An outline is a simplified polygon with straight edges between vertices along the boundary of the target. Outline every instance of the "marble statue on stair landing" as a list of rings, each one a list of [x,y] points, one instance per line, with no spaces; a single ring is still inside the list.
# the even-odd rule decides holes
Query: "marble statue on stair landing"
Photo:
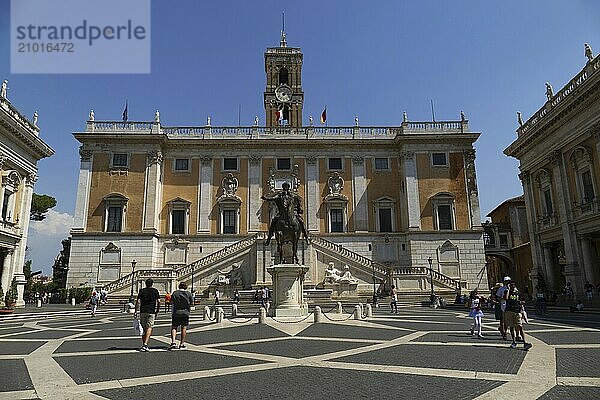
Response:
[[[324,283],[335,284],[358,284],[358,279],[354,278],[351,273],[347,264],[345,267],[343,273],[335,267],[333,262],[330,262],[325,272],[325,276]]]

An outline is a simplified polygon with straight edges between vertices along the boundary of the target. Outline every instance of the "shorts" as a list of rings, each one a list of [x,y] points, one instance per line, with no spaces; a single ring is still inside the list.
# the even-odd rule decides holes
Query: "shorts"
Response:
[[[521,313],[519,312],[509,311],[505,311],[504,314],[504,321],[507,328],[513,327],[522,326],[522,322]]]
[[[155,314],[145,313],[140,313],[140,323],[143,329],[145,329],[152,328],[154,324],[155,318]]]
[[[173,314],[172,317],[172,328],[176,328],[180,326],[183,327],[187,327],[189,324],[189,315],[183,314]]]
[[[504,315],[504,314],[501,308],[500,304],[496,304],[495,307],[494,313],[495,317],[495,320],[499,321],[503,321]]]

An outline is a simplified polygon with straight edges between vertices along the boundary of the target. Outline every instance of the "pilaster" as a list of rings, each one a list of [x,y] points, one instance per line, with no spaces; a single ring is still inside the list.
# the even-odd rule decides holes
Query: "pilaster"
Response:
[[[144,217],[143,232],[158,232],[160,207],[161,203],[160,199],[162,191],[161,172],[163,161],[163,155],[161,151],[150,151],[148,154],[146,170],[145,195],[144,208]]]
[[[475,160],[476,154],[474,149],[470,149],[463,152],[465,169],[467,194],[469,201],[468,205],[469,205],[471,219],[470,223],[472,228],[481,228],[481,218],[476,177]]]
[[[319,224],[318,213],[320,205],[318,182],[319,178],[318,163],[318,157],[311,155],[305,158],[306,172],[306,188],[307,198],[305,204],[306,211],[305,215],[307,219],[306,223],[309,231],[312,232],[319,232]]]
[[[213,166],[213,161],[212,157],[205,157],[207,156],[201,158],[200,190],[199,210],[198,233],[210,233],[210,214],[212,207],[212,188]]]
[[[353,194],[354,222],[354,228],[355,232],[368,232],[368,207],[367,194],[366,175],[364,157],[360,156],[354,156],[352,159]]]
[[[247,207],[248,216],[248,232],[256,232],[260,231],[261,216],[260,213],[262,204],[260,200],[261,193],[260,192],[260,183],[262,179],[261,172],[261,157],[254,155],[250,155],[248,158],[248,177],[249,181],[248,200],[249,207]]]
[[[92,171],[92,166],[93,152],[81,145],[79,149],[80,159],[80,169],[77,187],[77,193],[74,217],[72,232],[85,232],[87,225],[87,221],[89,202],[90,190]]]
[[[407,197],[408,221],[409,230],[421,230],[420,217],[420,205],[418,188],[417,171],[415,157],[415,152],[406,151],[401,154],[404,162],[404,169],[406,193]]]

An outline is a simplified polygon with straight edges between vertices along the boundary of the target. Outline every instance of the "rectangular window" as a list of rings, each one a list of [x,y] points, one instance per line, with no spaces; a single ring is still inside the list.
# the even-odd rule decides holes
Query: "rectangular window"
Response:
[[[391,208],[380,208],[378,209],[379,225],[379,231],[382,232],[392,232],[392,212]]]
[[[449,230],[453,229],[452,222],[452,212],[451,205],[438,205],[437,209],[438,219],[438,230]]]
[[[175,159],[175,171],[188,171],[189,169],[189,159]]]
[[[107,225],[107,232],[122,232],[122,228],[123,206],[108,206],[108,211],[107,218],[108,216]]]
[[[388,170],[389,168],[389,162],[388,158],[375,158],[375,170]]]
[[[223,163],[223,169],[226,170],[232,170],[236,171],[238,168],[237,158],[224,158]]]
[[[237,211],[238,210],[223,210],[223,234],[234,234],[236,233]]]
[[[435,166],[447,166],[447,160],[446,153],[432,153],[432,164]]]
[[[340,158],[329,158],[328,161],[328,169],[331,170],[342,170],[342,159]]]
[[[590,171],[584,171],[581,176],[583,189],[584,201],[584,203],[588,203],[594,200],[595,195]]]
[[[186,210],[172,210],[172,216],[171,233],[174,234],[185,234],[185,222]]]
[[[499,240],[501,249],[502,248],[508,248],[508,235],[506,234],[499,234]]]
[[[113,155],[113,167],[127,167],[128,163],[128,155],[123,153],[116,153],[114,154]]]
[[[10,197],[12,193],[9,190],[5,189],[2,206],[2,220],[7,222],[9,203],[10,205]]]
[[[330,211],[331,227],[331,232],[343,232],[343,210],[341,209],[331,209]]]
[[[291,159],[289,158],[277,158],[277,169],[280,170],[290,170],[291,168]]]
[[[553,207],[552,202],[550,189],[546,189],[543,193],[544,194],[545,210],[547,215],[551,215],[553,212]]]

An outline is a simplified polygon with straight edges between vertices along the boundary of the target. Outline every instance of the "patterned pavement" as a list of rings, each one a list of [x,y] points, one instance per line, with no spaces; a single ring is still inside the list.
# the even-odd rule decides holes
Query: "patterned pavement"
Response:
[[[298,399],[364,398],[425,399],[439,398],[468,399],[492,399],[503,398],[538,399],[600,398],[600,332],[597,314],[582,315],[582,324],[569,315],[569,324],[559,322],[560,318],[538,320],[531,318],[525,329],[533,346],[532,350],[510,349],[496,330],[497,324],[487,315],[484,319],[484,339],[478,339],[467,334],[470,321],[462,310],[432,310],[425,308],[402,308],[399,314],[388,314],[384,308],[376,310],[373,318],[356,321],[347,314],[328,313],[321,324],[312,324],[312,316],[303,321],[267,319],[267,324],[262,325],[247,317],[228,319],[219,324],[201,319],[200,310],[192,316],[187,349],[168,351],[169,315],[160,314],[148,354],[137,352],[142,341],[133,335],[131,315],[103,310],[95,317],[80,313],[21,314],[11,319],[0,319],[0,399],[121,399],[210,398],[229,399],[279,398]]]

